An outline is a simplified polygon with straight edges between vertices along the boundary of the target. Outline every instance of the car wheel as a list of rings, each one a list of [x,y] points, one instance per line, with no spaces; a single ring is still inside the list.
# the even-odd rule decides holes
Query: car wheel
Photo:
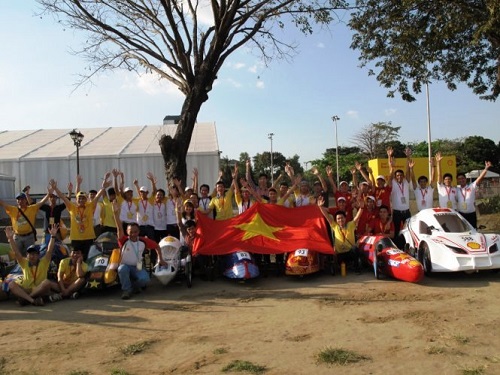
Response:
[[[426,275],[430,275],[432,272],[432,265],[430,253],[429,249],[428,244],[424,242],[421,246],[419,253],[421,253],[421,262],[424,268],[424,271]]]

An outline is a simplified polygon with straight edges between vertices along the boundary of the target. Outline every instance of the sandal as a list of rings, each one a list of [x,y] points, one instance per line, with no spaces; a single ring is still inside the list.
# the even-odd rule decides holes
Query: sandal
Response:
[[[32,304],[32,305],[37,306],[44,306],[45,304],[42,297],[39,297],[35,299],[34,300]]]

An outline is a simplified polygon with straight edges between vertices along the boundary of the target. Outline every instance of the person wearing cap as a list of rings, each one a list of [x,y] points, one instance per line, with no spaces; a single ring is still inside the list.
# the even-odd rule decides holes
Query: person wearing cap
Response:
[[[133,183],[138,193],[139,197],[137,205],[138,208],[137,213],[137,220],[136,220],[139,225],[140,231],[140,236],[145,236],[154,240],[155,236],[154,215],[154,204],[156,192],[156,179],[154,175],[150,172],[148,172],[147,175],[148,180],[150,180],[152,185],[152,194],[149,198],[149,191],[147,187],[143,186],[139,187],[138,181],[136,178]]]
[[[322,196],[318,200],[317,204],[324,216],[330,224],[333,234],[334,248],[336,257],[339,264],[343,262],[347,264],[351,262],[356,273],[361,273],[361,255],[359,250],[356,245],[356,228],[364,208],[364,201],[360,198],[358,198],[359,209],[352,221],[347,221],[345,212],[340,210],[335,213],[334,217],[330,216],[327,208],[322,206]]]
[[[375,196],[369,195],[364,199],[365,203],[365,208],[360,218],[358,223],[356,232],[358,236],[361,236],[369,233],[369,226],[370,222],[378,218],[378,209],[375,205]]]
[[[47,279],[47,273],[50,265],[53,252],[55,247],[56,237],[59,225],[56,223],[49,228],[50,237],[45,256],[40,258],[40,245],[32,245],[28,248],[26,258],[21,254],[14,239],[14,232],[13,227],[6,227],[5,231],[9,244],[15,255],[16,260],[23,271],[23,277],[9,283],[8,287],[11,294],[17,297],[20,305],[31,304],[37,306],[44,306],[43,297],[49,295],[52,291],[59,291],[58,284]]]
[[[9,205],[0,199],[0,204],[5,210],[11,221],[11,225],[14,231],[14,240],[16,243],[18,249],[24,257],[25,257],[27,248],[35,243],[36,241],[37,234],[35,226],[36,216],[40,208],[49,198],[53,191],[49,188],[47,194],[38,202],[34,204],[29,204],[27,195],[23,192],[16,195],[17,206]]]
[[[369,175],[368,176],[363,166],[363,165],[357,161],[355,163],[355,169],[351,170],[351,171],[353,175],[353,184],[354,186],[358,186],[359,193],[358,193],[365,201],[366,203],[366,198],[367,196],[372,194],[372,192]],[[358,181],[356,171],[360,171],[359,172],[364,179],[365,180],[358,183]]]
[[[414,164],[411,158],[411,151],[408,147],[405,151],[406,157],[406,173],[400,169],[394,171],[394,160],[392,147],[388,147],[387,152],[390,168],[389,185],[392,186],[391,200],[392,214],[392,219],[394,223],[395,230],[394,239],[397,246],[402,248],[404,239],[399,238],[399,233],[405,221],[411,217],[409,202],[409,186],[411,170]]]
[[[446,207],[457,211],[457,191],[456,187],[452,185],[453,177],[451,173],[445,173],[443,176],[442,173],[441,162],[443,158],[440,152],[437,152],[435,156],[437,173],[437,183],[438,199],[439,203],[438,207]]]
[[[56,181],[52,179],[49,183],[52,188],[63,201],[70,215],[70,238],[72,247],[81,251],[85,260],[87,258],[88,252],[96,237],[94,230],[94,220],[93,222],[95,207],[97,202],[104,193],[111,183],[108,179],[112,175],[108,172],[104,177],[101,188],[93,200],[89,201],[86,193],[81,191],[77,192],[76,197],[77,201],[76,204],[72,202],[58,189]]]
[[[431,160],[431,170],[430,183],[427,176],[423,175],[418,177],[418,185],[413,168],[410,169],[410,174],[412,185],[414,191],[417,208],[418,211],[429,208],[433,208],[434,190],[434,166]]]
[[[373,192],[373,196],[375,197],[375,203],[376,207],[380,207],[383,205],[389,207],[389,211],[391,211],[391,199],[392,187],[386,184],[386,178],[382,175],[378,175],[376,179],[374,177],[372,168],[368,166],[367,170],[369,174]]]
[[[134,199],[133,191],[130,187],[126,187],[121,191],[121,195],[123,199],[120,206],[120,220],[124,229],[131,223],[137,223],[138,201],[138,199]]]
[[[348,205],[347,200],[345,197],[339,196],[341,197],[337,198],[336,204],[334,207],[330,207],[329,206],[328,211],[330,215],[335,216],[336,211],[342,211],[346,214],[346,219],[348,222],[353,220],[353,211],[352,206]]]
[[[126,300],[131,298],[133,292],[139,293],[142,289],[146,287],[150,280],[149,274],[143,266],[143,254],[146,249],[155,250],[158,261],[160,265],[166,266],[167,264],[163,259],[161,251],[158,243],[146,237],[139,237],[140,230],[138,223],[129,223],[125,232],[119,216],[120,207],[117,202],[113,202],[113,212],[116,223],[118,234],[118,243],[120,247],[121,255],[120,264],[117,270],[122,290],[122,299]]]

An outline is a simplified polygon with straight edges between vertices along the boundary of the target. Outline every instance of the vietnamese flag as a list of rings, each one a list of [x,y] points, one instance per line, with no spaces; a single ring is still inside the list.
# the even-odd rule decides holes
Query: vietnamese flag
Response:
[[[202,214],[197,213],[197,233],[193,247],[193,254],[210,255],[220,255],[229,254],[236,251],[245,251],[264,254],[273,254],[291,252],[301,248],[305,248],[319,252],[332,254],[333,250],[328,234],[328,226],[319,208],[314,205],[292,208],[272,204],[256,203],[243,213],[233,218],[225,220],[213,220]]]

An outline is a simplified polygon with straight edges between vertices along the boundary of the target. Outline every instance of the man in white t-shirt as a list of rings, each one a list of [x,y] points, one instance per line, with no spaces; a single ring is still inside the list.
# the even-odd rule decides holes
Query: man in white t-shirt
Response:
[[[431,175],[431,180],[429,183],[428,177],[423,175],[418,178],[418,185],[413,169],[413,164],[411,170],[411,174],[412,188],[413,186],[418,211],[429,208],[433,208],[434,184],[434,169],[432,164]]]
[[[441,164],[442,156],[439,151],[435,156],[437,164],[437,184],[439,203],[439,207],[445,207],[456,210],[457,208],[457,189],[452,185],[453,177],[450,173],[446,173],[442,176]]]
[[[474,182],[467,184],[467,180],[465,174],[461,173],[457,174],[457,180],[458,184],[457,189],[457,209],[462,216],[475,228],[477,228],[477,219],[475,203],[475,196],[477,188],[486,175],[487,171],[491,166],[491,162],[487,161],[485,163],[485,167],[479,176]]]

